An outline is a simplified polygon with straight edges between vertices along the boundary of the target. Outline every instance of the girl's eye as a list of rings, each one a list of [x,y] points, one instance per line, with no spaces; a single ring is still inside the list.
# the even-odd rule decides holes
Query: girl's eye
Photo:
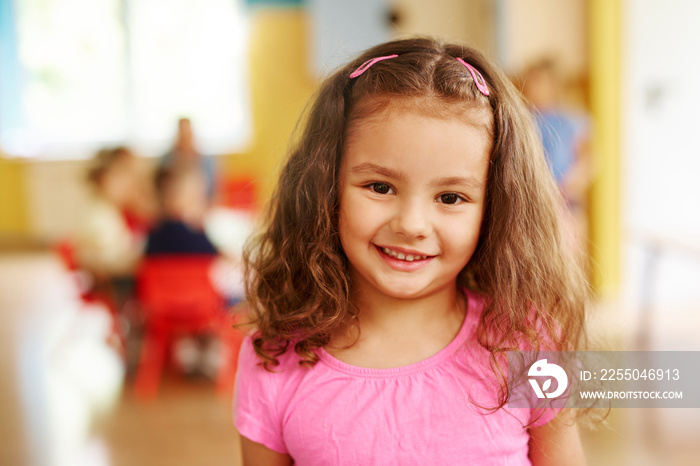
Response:
[[[382,194],[389,194],[392,190],[392,189],[388,184],[384,183],[373,183],[369,186],[375,193]]]
[[[445,193],[447,194],[443,194],[438,197],[441,203],[446,204],[458,204],[466,201],[465,200],[465,199],[459,195],[455,193]]]

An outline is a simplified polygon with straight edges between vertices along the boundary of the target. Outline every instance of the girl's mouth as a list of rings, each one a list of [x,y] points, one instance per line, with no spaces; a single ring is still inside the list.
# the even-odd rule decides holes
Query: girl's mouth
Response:
[[[412,271],[420,269],[430,263],[435,256],[418,254],[419,253],[407,253],[406,251],[396,250],[386,247],[374,245],[381,258],[392,268],[401,271]]]
[[[425,259],[432,256],[427,255],[407,254],[390,249],[386,247],[381,248],[382,252],[391,256],[399,260],[404,260],[409,262]]]

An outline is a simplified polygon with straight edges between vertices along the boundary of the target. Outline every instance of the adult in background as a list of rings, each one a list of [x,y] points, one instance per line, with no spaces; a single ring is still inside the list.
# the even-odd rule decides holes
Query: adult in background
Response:
[[[192,128],[192,124],[189,118],[181,118],[178,122],[178,127],[176,136],[172,148],[162,157],[161,166],[170,168],[179,169],[193,166],[200,170],[205,178],[207,199],[211,202],[215,198],[218,193],[217,171],[212,157],[201,154],[196,145],[196,139]]]

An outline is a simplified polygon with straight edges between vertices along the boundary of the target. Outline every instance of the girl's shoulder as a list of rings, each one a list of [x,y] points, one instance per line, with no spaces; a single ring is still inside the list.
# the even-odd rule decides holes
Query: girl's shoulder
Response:
[[[292,342],[284,353],[276,356],[277,364],[264,364],[262,358],[256,353],[252,334],[244,338],[240,349],[237,372],[237,386],[242,391],[247,391],[255,398],[266,397],[270,400],[278,400],[284,391],[291,390],[302,382],[309,374],[313,368],[308,365],[299,364],[303,360],[294,350],[294,343]]]
[[[460,288],[460,290],[463,294],[465,298],[466,306],[465,326],[472,326],[475,330],[480,320],[487,302],[488,302],[488,297],[476,291],[465,288]]]
[[[488,296],[478,292],[463,288],[462,290],[467,300],[467,314],[466,319],[473,329],[473,336],[476,336],[477,328],[482,318],[484,311],[492,299]],[[557,330],[549,330],[538,314],[536,309],[533,306],[527,316],[527,326],[535,330],[540,349],[544,351],[552,351],[556,350],[555,339],[553,333]],[[529,341],[523,337],[510,342],[517,346],[520,351],[532,351],[533,349]],[[488,333],[498,341],[502,335],[498,334],[490,334],[496,331],[486,323],[480,331]]]
[[[461,287],[460,290],[464,295],[467,301],[468,310],[480,313],[482,310],[484,305],[488,300],[487,296],[477,291],[472,290],[465,287]]]
[[[272,374],[283,372],[287,372],[287,369],[298,367],[301,357],[296,354],[293,348],[294,342],[290,343],[287,351],[275,357],[279,364],[272,365],[268,365],[268,369],[264,367],[262,358],[256,353],[254,343],[255,334],[249,334],[243,338],[239,355],[239,371],[243,370],[250,372],[264,372]]]

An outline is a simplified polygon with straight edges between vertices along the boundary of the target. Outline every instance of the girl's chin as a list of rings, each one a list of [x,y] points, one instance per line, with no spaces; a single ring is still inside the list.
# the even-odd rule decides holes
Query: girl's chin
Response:
[[[435,293],[435,289],[431,286],[427,284],[394,283],[389,282],[375,287],[375,290],[381,294],[389,298],[405,300],[421,299],[432,295]]]

